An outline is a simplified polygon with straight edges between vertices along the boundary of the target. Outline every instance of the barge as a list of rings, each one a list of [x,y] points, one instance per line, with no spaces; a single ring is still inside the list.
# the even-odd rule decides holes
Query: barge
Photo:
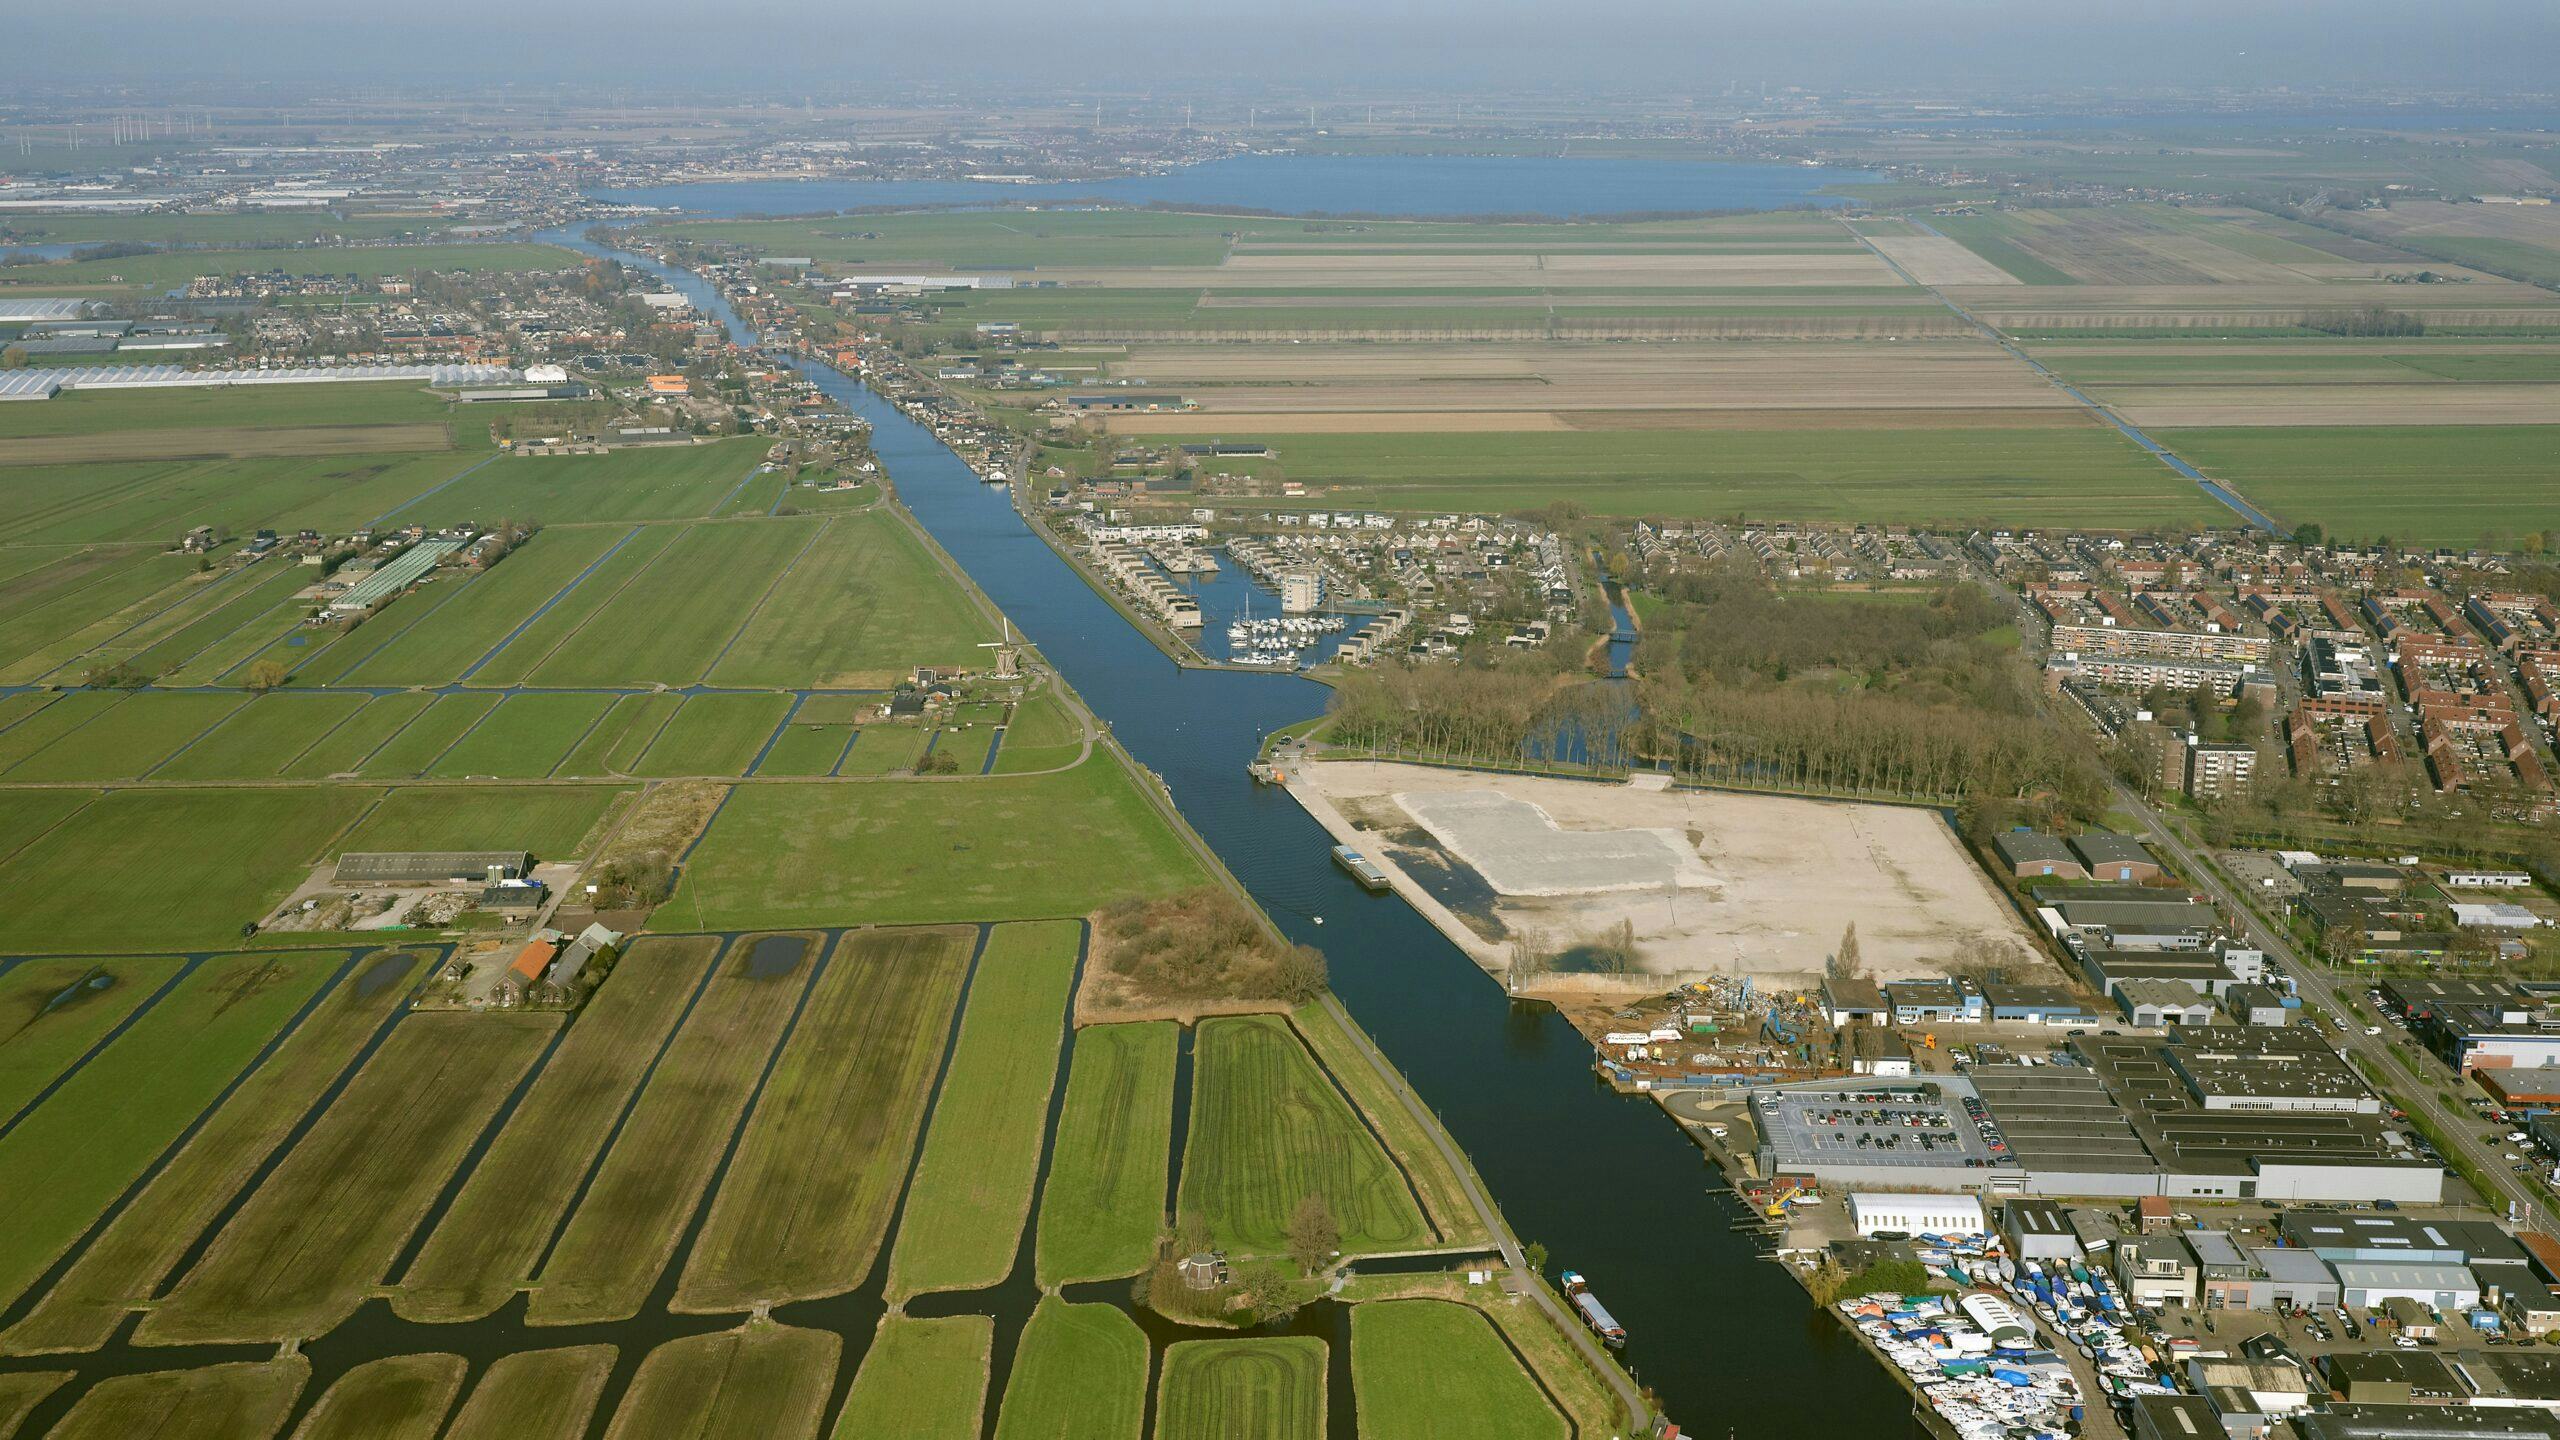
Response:
[[[1334,861],[1366,889],[1374,893],[1391,889],[1391,883],[1385,871],[1374,862],[1349,846],[1337,845],[1331,850]]]
[[[1622,1348],[1626,1342],[1626,1333],[1622,1327],[1589,1290],[1587,1283],[1578,1272],[1564,1271],[1561,1277],[1562,1288],[1575,1309],[1584,1321],[1610,1349]]]

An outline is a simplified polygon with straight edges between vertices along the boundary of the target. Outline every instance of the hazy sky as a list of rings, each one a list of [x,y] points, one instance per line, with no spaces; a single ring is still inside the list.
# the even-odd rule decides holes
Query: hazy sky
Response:
[[[1374,91],[1505,89],[1534,84],[1719,94],[1728,83],[1945,89],[1975,94],[2063,85],[2124,89],[2399,84],[2549,93],[2560,44],[2560,4],[2539,0],[1698,0],[996,0],[961,3],[813,3],[809,0],[444,0],[380,6],[353,0],[136,0],[110,5],[0,0],[0,25],[17,57],[6,73],[129,80],[158,74],[269,80],[291,92],[326,95],[373,78],[669,87],[690,81],[824,92],[887,79],[1040,89],[1082,86],[1208,94],[1351,86]]]

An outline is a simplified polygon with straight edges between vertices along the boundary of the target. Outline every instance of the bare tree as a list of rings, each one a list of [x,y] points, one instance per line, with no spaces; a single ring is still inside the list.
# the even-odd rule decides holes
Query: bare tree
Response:
[[[1865,979],[1865,969],[1854,922],[1850,922],[1845,928],[1837,949],[1829,958],[1826,965],[1826,977],[1836,983],[1856,982]]]

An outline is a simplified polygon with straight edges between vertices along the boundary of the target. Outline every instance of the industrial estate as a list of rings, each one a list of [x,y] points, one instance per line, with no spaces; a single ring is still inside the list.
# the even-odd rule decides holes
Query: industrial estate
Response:
[[[1116,1440],[1923,1434],[1946,1440],[2560,1439],[2560,213],[2560,138],[2528,126],[2321,123],[2326,112],[2112,113],[2083,141],[1893,96],[1457,107],[1048,99],[478,109],[398,100],[86,96],[62,89],[0,107],[0,1437],[1068,1437]],[[1636,167],[1642,205],[1577,199],[1600,164]],[[1369,204],[1374,165],[1417,200]]]

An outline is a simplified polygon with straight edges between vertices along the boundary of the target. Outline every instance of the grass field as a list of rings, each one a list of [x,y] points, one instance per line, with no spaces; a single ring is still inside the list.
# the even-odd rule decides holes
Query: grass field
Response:
[[[140,1343],[254,1342],[325,1333],[346,1318],[379,1280],[480,1131],[558,1032],[557,1015],[426,1012],[409,1016],[259,1188],[136,1333]]]
[[[425,685],[455,680],[562,590],[576,582],[589,566],[633,533],[602,526],[546,529],[536,534],[488,572],[466,583],[458,594],[346,675],[356,683],[380,686]]]
[[[1379,1440],[1567,1440],[1572,1431],[1485,1317],[1469,1307],[1439,1301],[1413,1300],[1357,1305],[1352,1312],[1352,1365],[1361,1435]]]
[[[617,697],[588,693],[520,694],[507,696],[482,725],[438,759],[429,773],[446,778],[539,778],[549,775],[601,720]]]
[[[47,1371],[21,1371],[0,1375],[0,1437],[14,1437],[28,1415],[58,1388],[74,1377],[75,1372],[64,1370]]]
[[[450,1354],[417,1354],[388,1357],[356,1366],[329,1387],[295,1430],[293,1440],[435,1440],[462,1386],[468,1367],[463,1356]]]
[[[1110,1305],[1071,1304],[1054,1296],[1043,1297],[1022,1332],[995,1426],[994,1440],[1142,1440],[1151,1356],[1146,1336],[1128,1316]]]
[[[620,696],[591,732],[561,760],[553,773],[563,777],[582,777],[628,773],[683,702],[682,697],[660,694]]]
[[[497,1358],[485,1371],[446,1431],[445,1440],[582,1440],[615,1358],[615,1348],[605,1344],[535,1351],[520,1351]]]
[[[485,694],[449,694],[438,697],[433,705],[363,762],[357,773],[372,779],[414,778],[427,772],[439,758],[489,717],[501,702],[501,696]]]
[[[544,861],[584,856],[600,822],[616,803],[633,792],[604,786],[416,787],[394,789],[331,849],[331,854],[371,850],[528,850]]]
[[[177,960],[137,957],[108,959],[30,959],[0,974],[0,1123],[13,1117],[123,1019],[150,997],[178,968]]]
[[[1337,1082],[1401,1164],[1441,1238],[1453,1242],[1478,1242],[1487,1238],[1459,1179],[1442,1159],[1431,1138],[1359,1054],[1358,1042],[1322,1004],[1311,1002],[1293,1012],[1292,1019],[1301,1040]]]
[[[718,943],[707,937],[649,937],[638,940],[588,1002],[504,1129],[479,1161],[394,1291],[393,1308],[413,1320],[444,1322],[476,1319],[497,1311],[533,1271],[583,1177],[709,969]]]
[[[444,422],[450,403],[420,386],[404,383],[288,385],[136,391],[76,390],[40,404],[10,406],[0,412],[0,441],[47,436],[117,434],[137,431],[239,428],[259,430]]]
[[[246,1179],[282,1145],[294,1126],[393,1015],[423,970],[418,957],[396,953],[365,961],[348,979],[332,987],[268,1062],[260,1066],[80,1256],[0,1343],[10,1350],[93,1349],[105,1344],[130,1309],[149,1300]],[[325,956],[296,962],[325,965]]]
[[[1245,1340],[1186,1341],[1167,1347],[1159,1383],[1155,1435],[1158,1440],[1320,1440],[1325,1433],[1326,1346],[1313,1337],[1276,1337]]]
[[[674,1308],[718,1312],[841,1293],[867,1280],[904,1185],[976,937],[966,929],[864,931],[839,940],[741,1138],[675,1295]],[[1001,1171],[1015,1168],[1014,1156],[991,1152],[971,1154],[971,1163]],[[953,1075],[972,1055],[966,1027]],[[1037,1113],[1029,1143],[1036,1164]],[[825,1166],[810,1167],[812,1155],[827,1156]],[[990,972],[981,964],[977,986],[984,986]]]
[[[842,758],[840,773],[846,775],[885,775],[912,770],[923,757],[933,732],[918,726],[880,723],[861,726],[858,738]]]
[[[400,512],[399,521],[437,526],[502,515],[536,523],[569,522],[593,523],[683,519],[706,516],[763,460],[771,439],[748,436],[691,445],[625,449],[594,456],[501,456],[460,481]]]
[[[770,1437],[774,1440],[814,1440],[822,1420],[842,1342],[834,1333],[759,1322],[738,1330],[691,1337],[658,1346],[643,1360],[606,1433],[608,1440],[694,1440],[711,1436]]]
[[[835,1440],[870,1440],[895,1435],[902,1440],[977,1440],[982,1433],[994,1325],[991,1317],[967,1316],[927,1319],[893,1316],[883,1320],[864,1356],[833,1433]]]
[[[22,543],[147,542],[166,545],[195,525],[209,524],[235,531],[308,525],[335,534],[358,528],[453,477],[476,460],[447,450],[441,426],[403,426],[251,432],[239,437],[195,431],[167,431],[112,437],[0,441],[0,452],[138,450],[213,452],[172,456],[115,454],[32,470],[0,466],[0,487],[36,483],[56,500],[6,527],[6,539]],[[136,459],[157,460],[140,483],[128,483]]]
[[[628,767],[631,774],[656,778],[688,776],[736,776],[745,774],[768,739],[777,731],[790,709],[789,697],[775,693],[697,694],[686,698],[681,709],[658,731],[644,753]]]
[[[521,684],[539,666],[559,651],[581,626],[625,589],[651,582],[647,579],[657,558],[687,531],[680,525],[645,526],[616,548],[510,640],[501,635],[490,636],[492,644],[505,641],[472,678],[481,685]]]
[[[795,720],[776,737],[770,750],[756,767],[756,775],[799,777],[813,777],[831,774],[857,731],[849,724],[808,725]]]
[[[1426,1244],[1431,1235],[1402,1174],[1284,1022],[1271,1016],[1244,1016],[1203,1021],[1196,1045],[1193,1099],[1180,1193],[1180,1212],[1202,1216],[1219,1242],[1247,1254],[1281,1254],[1291,1211],[1310,1194],[1324,1198],[1338,1227],[1345,1254]]]
[[[578,255],[546,244],[495,242],[465,244],[331,248],[323,252],[289,249],[251,249],[174,251],[101,260],[48,263],[32,271],[7,271],[12,282],[56,288],[107,289],[157,296],[200,276],[249,273],[280,269],[298,273],[352,274],[368,278],[409,275],[421,271],[501,272],[574,270],[584,263]]]
[[[128,779],[138,777],[219,723],[247,701],[245,696],[200,694],[136,694],[95,717],[81,727],[0,773],[0,781],[25,782]]]
[[[689,528],[652,565],[646,582],[623,589],[529,678],[540,685],[688,684],[702,679],[778,579],[792,572],[826,521],[797,520],[706,525]]]
[[[782,959],[758,962],[754,943],[735,944],[662,1058],[540,1273],[528,1316],[537,1325],[625,1318],[635,1313],[672,1254],[685,1220],[693,1213],[814,970],[814,937],[796,937],[803,953],[788,959],[791,940],[768,940]]]
[[[1148,1264],[1165,1221],[1177,1031],[1172,1022],[1087,1027],[1077,1032],[1071,1076],[1040,1201],[1037,1254],[1039,1280],[1044,1285],[1133,1274]]]
[[[429,707],[437,697],[423,693],[413,692],[373,698],[363,709],[317,739],[307,749],[285,761],[280,773],[291,778],[315,779],[354,774],[365,760]]]
[[[2549,487],[2560,428],[2533,426],[2376,427],[2172,430],[2155,436],[2208,474],[2232,483],[2243,495],[2291,525],[2314,520],[2338,538],[2365,540],[2386,537],[2398,543],[2469,545],[2490,534],[2511,536],[2551,527],[2555,518]]]
[[[1078,758],[1083,742],[1080,727],[1057,697],[1044,691],[1035,694],[1014,707],[996,763],[995,774],[1008,774],[1045,770],[1072,763]]]
[[[129,1440],[136,1436],[184,1436],[191,1440],[271,1440],[281,1429],[309,1376],[310,1362],[299,1357],[105,1378],[86,1393],[48,1436],[48,1440]]]
[[[996,634],[906,520],[881,510],[834,517],[809,552],[779,582],[709,677],[717,685],[811,688],[884,687],[923,665],[975,667],[983,658],[977,647]]]
[[[0,1174],[45,1177],[45,1184],[0,1186],[0,1302],[17,1297],[191,1124],[334,971],[334,957],[229,956],[205,962],[144,1013],[110,1045],[0,1139]]]
[[[956,1046],[892,1252],[887,1293],[897,1298],[932,1290],[983,1288],[1004,1279],[1013,1265],[1042,1161],[1042,1134],[1056,1077],[1059,1043],[1082,943],[1082,927],[1072,922],[1000,926],[991,934],[977,968]]]
[[[364,708],[368,697],[356,694],[292,693],[280,692],[255,699],[154,771],[154,778],[201,780],[234,778],[261,779],[277,777],[285,765],[301,755]]]
[[[1197,864],[1158,820],[1117,763],[1101,755],[1083,765],[1054,775],[837,787],[780,784],[740,787],[687,865],[677,893],[663,913],[698,928],[732,928],[750,915],[788,924],[921,923],[965,919],[1023,919],[1077,916],[1119,895],[1172,893],[1201,882]],[[1052,843],[1060,833],[1078,836],[1072,849]],[[852,752],[858,757],[874,737],[867,734]]]

